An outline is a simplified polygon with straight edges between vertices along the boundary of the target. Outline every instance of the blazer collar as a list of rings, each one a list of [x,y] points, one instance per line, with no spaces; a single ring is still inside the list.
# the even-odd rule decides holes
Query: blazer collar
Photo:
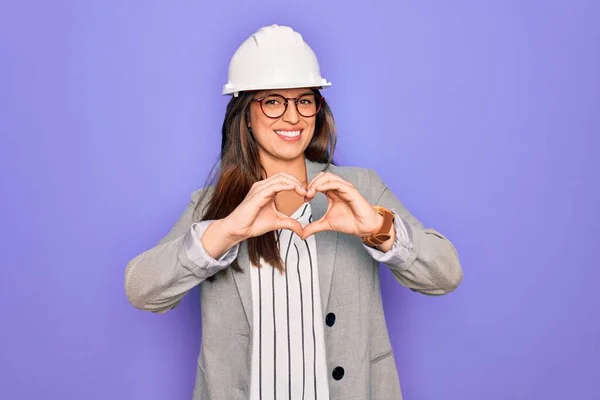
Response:
[[[315,236],[317,252],[317,262],[319,274],[320,293],[323,315],[326,311],[330,292],[336,250],[338,233],[334,231],[318,232]],[[241,242],[237,261],[244,272],[238,273],[229,268],[230,274],[236,283],[237,290],[243,305],[250,331],[253,331],[252,289],[251,285],[250,270],[251,266],[249,260],[246,242]],[[315,221],[323,217],[328,207],[328,199],[323,193],[318,193],[311,202],[312,216],[312,221]],[[305,158],[307,176],[309,184],[321,171],[327,171],[326,164],[314,162]]]
[[[319,275],[320,295],[323,315],[325,315],[329,299],[332,278],[337,244],[338,232],[334,231],[325,231],[315,234],[315,238],[317,251],[316,255]],[[317,193],[311,202],[312,216],[312,221],[316,221],[323,217],[328,207],[328,198],[322,193]],[[313,162],[306,159],[308,182],[310,183],[315,176],[322,171],[327,171],[327,164]]]

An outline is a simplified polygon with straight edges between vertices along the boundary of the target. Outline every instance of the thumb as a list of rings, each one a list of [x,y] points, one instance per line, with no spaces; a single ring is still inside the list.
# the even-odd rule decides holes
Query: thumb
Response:
[[[302,239],[304,240],[310,236],[318,232],[330,230],[330,229],[329,225],[326,220],[322,219],[319,220],[311,223],[305,226],[303,232]]]
[[[287,229],[295,233],[300,237],[302,237],[303,233],[303,228],[301,224],[296,220],[292,218],[288,217],[284,217],[280,219],[279,218],[277,225],[277,229]]]

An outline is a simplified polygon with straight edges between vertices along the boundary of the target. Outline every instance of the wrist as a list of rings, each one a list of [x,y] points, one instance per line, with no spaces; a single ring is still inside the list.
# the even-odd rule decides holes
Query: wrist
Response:
[[[378,221],[377,225],[377,229],[373,230],[368,236],[374,235],[375,234],[381,230],[385,221],[384,222],[384,218],[381,214],[377,213],[377,221]]]
[[[362,239],[369,237],[375,234],[380,231],[382,226],[384,222],[384,218],[378,213],[377,214],[376,221],[378,221],[374,224],[376,228],[364,233],[363,233],[358,236]]]
[[[239,243],[242,242],[231,235],[226,222],[222,219],[213,221],[206,229],[200,240],[208,255],[214,259],[219,259],[230,249]]]
[[[225,218],[214,221],[215,226],[215,230],[228,246],[231,247],[240,243],[247,239],[235,231],[229,219],[226,216]]]

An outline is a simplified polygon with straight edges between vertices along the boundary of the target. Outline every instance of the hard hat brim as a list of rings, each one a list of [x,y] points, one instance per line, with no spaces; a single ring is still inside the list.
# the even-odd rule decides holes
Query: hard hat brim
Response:
[[[286,89],[309,88],[324,89],[328,87],[332,86],[331,82],[327,82],[324,78],[322,83],[316,85],[313,83],[307,83],[305,82],[293,84],[288,83],[264,85],[260,85],[241,87],[234,87],[234,85],[224,85],[222,93],[224,95],[232,95],[237,96],[241,92],[252,92],[266,90]]]

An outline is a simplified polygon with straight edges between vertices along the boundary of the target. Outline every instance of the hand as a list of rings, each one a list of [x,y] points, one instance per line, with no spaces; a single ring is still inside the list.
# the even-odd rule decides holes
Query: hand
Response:
[[[307,192],[298,179],[285,173],[280,173],[267,179],[254,183],[245,198],[232,213],[222,221],[229,235],[238,243],[248,238],[259,236],[268,232],[280,229],[288,229],[302,237],[303,227],[298,221],[279,212],[275,205],[275,197],[280,191],[292,190],[301,196],[306,196]]]
[[[325,194],[329,202],[327,210],[322,218],[305,226],[301,238],[305,239],[311,235],[323,231],[332,230],[361,237],[367,236],[377,231],[383,223],[383,217],[377,213],[373,207],[358,191],[352,184],[329,172],[322,172],[309,183],[305,200],[310,201],[319,191]]]

